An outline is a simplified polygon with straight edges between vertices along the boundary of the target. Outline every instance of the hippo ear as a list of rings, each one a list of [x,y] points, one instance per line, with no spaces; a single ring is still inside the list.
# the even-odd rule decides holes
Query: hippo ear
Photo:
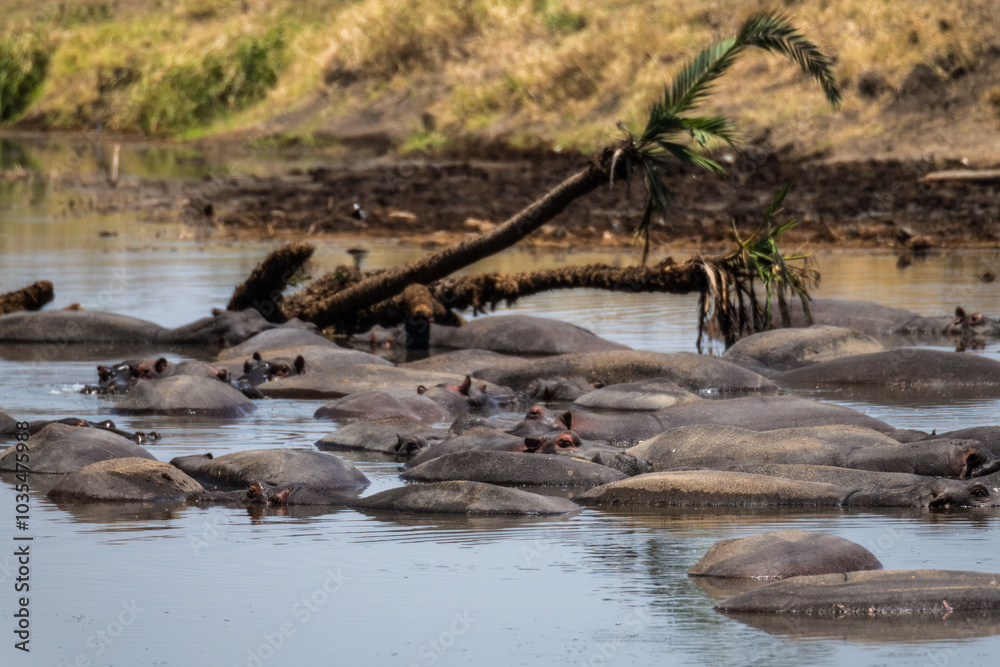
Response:
[[[253,367],[249,359],[244,362],[243,370],[244,374],[250,373],[253,368]]]
[[[111,377],[112,373],[110,369],[106,366],[102,365],[98,365],[97,370],[100,382],[105,381]]]
[[[270,503],[275,504],[286,504],[290,493],[290,489],[286,488],[274,494],[273,494],[269,500]]]
[[[530,453],[538,450],[542,443],[541,439],[536,437],[532,437],[528,436],[524,440],[525,451]]]
[[[963,319],[967,316],[963,308],[959,306],[960,307],[956,307],[955,314],[956,318],[960,318]]]
[[[471,379],[469,375],[466,375],[464,380],[457,388],[460,393],[466,396],[469,396],[469,391],[471,387]]]
[[[417,388],[417,393],[421,395],[422,395],[427,391],[427,387],[423,385],[419,385]]]
[[[262,361],[262,357],[259,351],[255,351],[252,356],[253,359],[259,362]]]
[[[168,365],[168,361],[163,357],[157,359],[154,365],[154,368],[157,373],[162,373],[166,369]]]
[[[593,389],[600,389],[604,387],[604,383],[600,381],[596,381],[592,383],[590,383],[590,384]]]
[[[563,424],[564,428],[568,430],[572,430],[572,415],[571,411],[566,411],[558,417],[558,421]]]
[[[306,362],[302,355],[298,355],[294,361],[294,368],[297,374],[302,374],[304,371]]]

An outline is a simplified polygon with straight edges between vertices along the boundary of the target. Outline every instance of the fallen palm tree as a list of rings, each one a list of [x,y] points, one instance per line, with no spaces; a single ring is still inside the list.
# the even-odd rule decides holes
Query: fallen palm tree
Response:
[[[625,268],[591,266],[509,276],[501,274],[467,278],[447,278],[455,272],[507,248],[553,219],[575,200],[605,184],[628,183],[634,173],[642,173],[648,197],[637,234],[643,241],[643,265],[649,250],[649,231],[654,219],[669,217],[671,194],[664,182],[674,160],[695,165],[721,176],[726,173],[722,166],[694,149],[716,141],[735,143],[736,131],[725,117],[693,117],[686,115],[709,96],[714,85],[747,47],[755,47],[790,58],[820,85],[831,105],[839,105],[840,93],[832,72],[831,60],[778,14],[760,13],[749,18],[734,37],[712,44],[686,65],[652,108],[645,128],[635,135],[620,124],[624,139],[598,153],[584,169],[572,175],[535,202],[493,229],[455,244],[403,267],[367,274],[343,266],[302,294],[290,296],[281,307],[286,316],[295,316],[345,335],[373,324],[435,318],[464,306],[478,310],[540,291],[576,287],[627,288],[631,291],[701,292],[701,322],[729,343],[742,332],[760,330],[769,324],[770,310],[759,305],[754,284],[760,281],[768,307],[773,293],[782,305],[789,288],[805,299],[808,282],[804,275],[789,270],[774,241],[784,228],[772,228],[771,221],[785,191],[778,194],[760,230],[727,256],[708,260],[696,259],[683,264]],[[677,135],[691,139],[678,144]]]

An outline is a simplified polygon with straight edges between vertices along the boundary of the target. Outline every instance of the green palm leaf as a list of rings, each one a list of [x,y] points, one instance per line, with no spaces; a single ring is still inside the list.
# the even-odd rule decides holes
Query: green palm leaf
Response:
[[[722,40],[704,49],[678,73],[670,85],[665,88],[662,98],[653,104],[645,127],[638,137],[628,134],[622,152],[626,157],[626,165],[630,169],[633,162],[644,165],[648,197],[646,209],[635,234],[643,239],[643,262],[648,256],[650,227],[655,216],[666,217],[671,196],[663,179],[670,167],[662,160],[668,154],[679,161],[722,175],[726,173],[722,166],[692,149],[689,145],[678,143],[674,137],[686,135],[696,144],[703,147],[715,141],[733,144],[737,141],[735,126],[723,116],[690,118],[682,115],[696,107],[713,92],[715,82],[733,65],[738,56],[748,47],[755,47],[787,57],[818,82],[830,104],[836,108],[840,105],[841,96],[833,71],[831,60],[815,45],[790,24],[787,18],[777,13],[764,12],[752,15],[742,26],[735,37]]]

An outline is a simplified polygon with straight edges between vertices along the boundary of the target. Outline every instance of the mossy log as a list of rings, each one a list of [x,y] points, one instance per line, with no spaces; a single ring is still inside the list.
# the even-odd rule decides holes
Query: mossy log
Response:
[[[54,286],[50,281],[42,280],[23,288],[0,295],[0,315],[21,311],[36,311],[40,309],[54,298]]]
[[[286,321],[281,304],[284,290],[313,254],[315,247],[309,243],[295,242],[284,246],[270,253],[253,271],[246,281],[236,287],[227,309],[237,311],[253,308],[257,309],[265,319],[278,323]]]

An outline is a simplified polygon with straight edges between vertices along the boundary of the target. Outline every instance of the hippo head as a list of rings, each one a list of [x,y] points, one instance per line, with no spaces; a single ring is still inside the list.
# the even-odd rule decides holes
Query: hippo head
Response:
[[[980,313],[967,313],[962,307],[956,307],[954,320],[947,324],[942,332],[944,335],[959,339],[958,346],[959,351],[969,348],[980,349],[985,345],[984,335],[989,335],[989,321]]]
[[[561,421],[560,416],[555,412],[540,405],[535,405],[526,414],[523,420],[508,432],[513,435],[524,436],[538,436],[556,430],[567,430],[569,427]]]
[[[1000,459],[978,441],[966,440],[958,450],[951,476],[963,479],[987,475],[1000,470]]]
[[[306,373],[306,367],[304,356],[298,355],[292,363],[281,360],[268,361],[263,359],[260,352],[255,352],[251,359],[244,361],[243,374],[237,380],[255,387],[261,384],[275,380]]]
[[[421,385],[417,388],[418,393],[452,409],[491,407],[495,407],[499,404],[496,398],[487,393],[487,385],[483,382],[473,383],[470,376],[466,375],[463,381],[458,384],[438,384],[431,388]]]
[[[274,487],[261,482],[252,482],[246,492],[245,500],[250,503],[254,504],[277,505],[282,505],[286,504],[290,491],[288,487],[282,488]]]
[[[427,449],[430,445],[426,438],[416,435],[409,435],[397,434],[397,442],[395,449],[397,456],[409,458]]]
[[[920,486],[927,488],[922,491],[926,494],[922,499],[924,506],[931,508],[969,507],[991,507],[1000,506],[1000,490],[979,480],[966,484],[958,483],[953,480],[939,479],[932,483]]]
[[[530,453],[567,455],[575,455],[581,444],[580,437],[574,431],[565,430],[556,434],[546,434],[539,437],[526,437],[524,441],[524,451]]]

